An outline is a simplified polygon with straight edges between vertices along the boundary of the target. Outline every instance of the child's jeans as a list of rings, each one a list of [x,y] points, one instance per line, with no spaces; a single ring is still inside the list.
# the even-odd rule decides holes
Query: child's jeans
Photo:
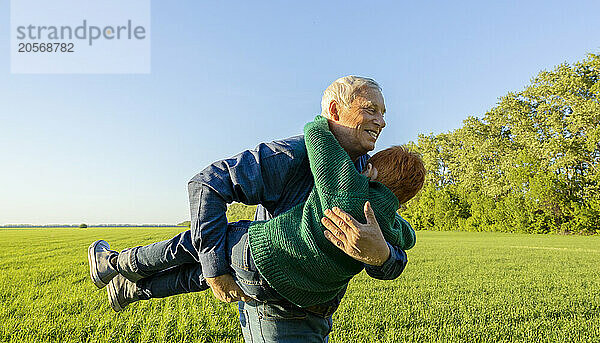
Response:
[[[195,257],[195,249],[177,249],[180,251],[173,251],[168,248],[173,246],[173,240],[181,241],[185,232],[169,240],[141,247],[136,247],[132,252],[134,269],[140,274],[146,277],[136,282],[142,293],[141,299],[161,298],[178,294],[202,291],[209,288],[202,274],[201,266]],[[273,301],[280,301],[284,299],[275,292],[259,274],[250,253],[248,241],[248,228],[252,221],[239,221],[228,224],[226,241],[227,251],[232,276],[245,294],[260,302]]]

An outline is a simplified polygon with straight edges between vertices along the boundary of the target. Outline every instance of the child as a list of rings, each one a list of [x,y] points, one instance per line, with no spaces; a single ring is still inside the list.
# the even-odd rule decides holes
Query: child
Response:
[[[369,161],[368,167],[360,174],[346,153],[329,130],[327,119],[320,116],[305,126],[305,141],[310,166],[314,179],[314,186],[307,201],[268,221],[228,223],[227,250],[234,279],[244,293],[256,300],[273,302],[285,300],[305,309],[332,299],[348,284],[351,278],[363,269],[364,265],[346,254],[327,240],[321,225],[324,210],[334,207],[340,208],[359,220],[364,220],[363,210],[366,200],[371,203],[378,223],[386,241],[405,250],[410,249],[415,244],[415,235],[410,225],[395,214],[400,205],[413,197],[423,185],[425,170],[419,156],[402,147],[393,147],[375,154]],[[109,283],[108,293],[112,308],[118,312],[129,303],[139,300],[207,289],[199,264],[189,260],[157,256],[155,261],[145,261],[146,265],[154,264],[156,273],[140,273],[125,266],[120,268],[118,261],[136,259],[135,250],[124,251],[128,258],[117,257],[118,253],[110,251],[106,242],[98,241],[90,245],[89,254],[91,276],[97,286],[101,287]]]

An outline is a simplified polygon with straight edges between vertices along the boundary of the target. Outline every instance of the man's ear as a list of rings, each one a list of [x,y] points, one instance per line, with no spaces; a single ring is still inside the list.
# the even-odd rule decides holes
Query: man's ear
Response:
[[[331,100],[330,104],[329,105],[329,112],[331,117],[329,118],[336,122],[339,121],[339,110],[337,102],[335,100]]]

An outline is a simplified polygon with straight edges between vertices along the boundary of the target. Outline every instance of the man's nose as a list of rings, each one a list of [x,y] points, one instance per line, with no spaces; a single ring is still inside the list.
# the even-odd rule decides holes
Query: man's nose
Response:
[[[384,118],[383,115],[377,115],[375,119],[375,124],[379,126],[382,130],[386,125],[386,123]]]

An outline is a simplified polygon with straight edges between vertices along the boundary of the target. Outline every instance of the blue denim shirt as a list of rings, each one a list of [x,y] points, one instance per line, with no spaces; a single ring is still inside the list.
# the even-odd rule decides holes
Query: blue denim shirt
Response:
[[[310,171],[303,135],[277,141],[259,144],[255,149],[244,151],[231,158],[215,162],[193,177],[188,184],[188,188],[191,211],[191,232],[194,246],[197,250],[204,277],[214,277],[230,273],[226,255],[225,241],[227,225],[226,211],[228,203],[239,202],[249,205],[258,205],[254,220],[267,220],[288,210],[299,203],[305,202],[314,184],[313,177]],[[371,276],[378,279],[394,279],[401,274],[407,262],[406,254],[403,249],[390,245],[390,257],[381,267],[365,265],[366,272]],[[358,170],[362,170],[369,156],[364,154],[355,163]]]

